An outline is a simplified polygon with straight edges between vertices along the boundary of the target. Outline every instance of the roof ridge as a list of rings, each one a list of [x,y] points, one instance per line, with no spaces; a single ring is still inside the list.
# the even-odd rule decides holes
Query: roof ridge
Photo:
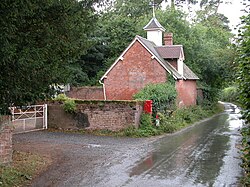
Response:
[[[148,39],[143,37],[139,35],[136,35],[137,38],[145,40],[148,42],[149,42],[154,45],[155,48],[156,46],[156,45],[153,41],[149,40]]]

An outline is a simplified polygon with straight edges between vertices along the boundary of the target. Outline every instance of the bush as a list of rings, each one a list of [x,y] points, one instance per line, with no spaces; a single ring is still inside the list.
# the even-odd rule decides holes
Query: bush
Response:
[[[224,88],[221,93],[220,99],[223,101],[232,102],[234,102],[238,100],[238,95],[239,97],[238,92],[239,94],[237,87],[235,86],[229,86],[231,87]]]
[[[152,116],[150,114],[142,113],[140,120],[140,127],[143,128],[147,128],[148,126],[152,126]]]
[[[58,94],[53,100],[60,102],[63,102],[69,99],[65,94]]]
[[[63,107],[64,111],[70,113],[74,113],[76,110],[76,105],[75,101],[71,99],[68,99],[64,101],[64,103]]]
[[[242,136],[242,147],[241,151],[242,157],[241,155],[242,161],[241,167],[244,169],[245,173],[244,178],[243,176],[243,181],[242,181],[245,186],[250,186],[250,128],[249,126],[245,126],[247,127],[242,128],[241,132]]]
[[[177,95],[176,90],[174,85],[170,83],[162,83],[160,84],[150,84],[143,88],[143,89],[133,96],[134,99],[141,100],[152,100],[153,102],[153,113],[155,114],[159,111],[164,112],[168,109],[174,108],[175,106],[175,100]]]
[[[152,116],[149,114],[144,113],[141,115],[140,124],[140,129],[139,127],[137,134],[138,132],[139,136],[142,136],[144,137],[153,136],[161,133],[159,132],[158,132],[154,125],[153,121],[152,120]]]
[[[171,133],[175,132],[178,128],[179,123],[178,125],[175,121],[176,120],[171,119],[171,117],[168,117],[160,113],[158,113],[159,119],[160,119],[160,123],[159,130],[160,130],[165,133]]]
[[[217,109],[218,105],[214,105],[214,107],[206,107],[204,108],[200,106],[194,106],[183,108],[176,109],[171,115],[161,114],[163,113],[156,113],[159,117],[160,121],[160,126],[155,126],[152,116],[148,114],[143,113],[140,120],[140,126],[137,130],[136,128],[132,126],[124,130],[121,134],[126,136],[137,137],[146,137],[158,135],[165,133],[172,133],[191,124],[209,116],[215,113],[221,112],[222,111]]]
[[[70,113],[74,113],[76,110],[76,103],[73,99],[69,98],[64,94],[60,94],[55,98],[54,99],[54,100],[59,102],[63,103],[63,107],[64,111]]]

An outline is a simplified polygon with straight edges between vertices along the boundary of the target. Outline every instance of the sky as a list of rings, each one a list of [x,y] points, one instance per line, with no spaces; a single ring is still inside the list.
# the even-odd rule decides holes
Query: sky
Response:
[[[244,9],[244,7],[240,1],[241,0],[232,0],[232,4],[222,4],[219,8],[219,12],[223,14],[227,17],[228,17],[230,21],[230,25],[231,29],[232,29],[240,23],[240,18],[243,14],[244,13],[240,10]]]
[[[243,14],[244,13],[240,10],[244,9],[244,7],[241,2],[243,0],[231,0],[231,3],[229,4],[222,3],[219,8],[219,13],[221,13],[225,15],[230,21],[229,25],[233,32],[238,32],[233,30],[240,22],[240,18]],[[162,6],[164,7],[169,3],[164,2],[163,2]],[[196,9],[199,9],[199,5],[197,5]]]

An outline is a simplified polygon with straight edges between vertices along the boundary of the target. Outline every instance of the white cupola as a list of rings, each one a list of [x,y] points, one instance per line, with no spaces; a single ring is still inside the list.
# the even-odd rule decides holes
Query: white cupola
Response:
[[[146,31],[147,31],[147,39],[153,42],[158,46],[162,46],[163,42],[163,34],[165,31],[165,29],[154,16],[149,22],[143,29]]]

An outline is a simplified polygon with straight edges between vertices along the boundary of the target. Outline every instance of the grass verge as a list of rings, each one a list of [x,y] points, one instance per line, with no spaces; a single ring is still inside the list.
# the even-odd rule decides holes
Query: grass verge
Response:
[[[136,129],[137,128],[130,127],[118,133],[122,134],[121,135],[133,137],[147,137],[159,135],[166,133],[172,133],[191,125],[201,120],[209,117],[224,110],[225,109],[220,106],[222,105],[218,105],[214,106],[204,107],[198,106],[194,106],[185,108],[181,108],[174,111],[170,114],[164,114],[158,113],[159,118],[160,120],[160,124],[159,126],[155,126],[155,119],[151,119],[153,118],[149,115],[145,114],[142,115],[140,128]]]
[[[43,158],[38,155],[32,153],[28,153],[24,152],[14,151],[13,154],[13,161],[10,166],[0,166],[0,186],[3,187],[9,187],[26,186],[30,183],[32,179],[47,167],[50,161],[47,159]]]
[[[170,114],[158,114],[160,121],[160,126],[155,126],[155,120],[150,115],[144,114],[141,116],[140,127],[138,128],[131,126],[123,130],[115,132],[114,131],[106,130],[65,130],[49,129],[49,131],[54,132],[76,133],[85,134],[92,134],[102,136],[117,136],[140,137],[147,137],[159,135],[166,133],[172,133],[188,126],[203,119],[207,118],[215,114],[223,111],[224,107],[219,104],[204,107],[199,106],[195,106],[184,108],[177,109]]]

